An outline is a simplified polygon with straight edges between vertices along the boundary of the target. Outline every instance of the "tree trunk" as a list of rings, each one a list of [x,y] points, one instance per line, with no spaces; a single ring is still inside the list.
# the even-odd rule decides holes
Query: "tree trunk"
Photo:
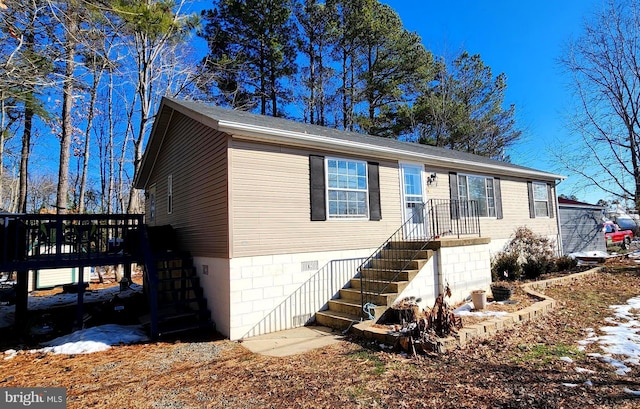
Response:
[[[85,213],[85,196],[87,180],[89,158],[90,154],[90,137],[93,124],[94,112],[97,96],[97,88],[99,84],[101,76],[99,73],[94,71],[94,80],[90,95],[90,100],[89,109],[85,131],[85,144],[83,158],[83,167],[81,177],[78,208],[78,213],[81,214]]]
[[[65,214],[68,212],[67,207],[69,182],[68,177],[70,153],[70,149],[73,131],[72,118],[74,83],[75,56],[76,52],[75,48],[78,29],[78,24],[76,18],[72,13],[68,13],[65,40],[65,72],[63,89],[62,120],[62,130],[60,140],[60,156],[56,208],[57,214]]]
[[[24,126],[22,140],[21,158],[20,162],[19,179],[19,188],[17,210],[19,212],[26,213],[27,209],[28,172],[28,165],[30,154],[31,134],[32,136],[34,110],[25,103]]]

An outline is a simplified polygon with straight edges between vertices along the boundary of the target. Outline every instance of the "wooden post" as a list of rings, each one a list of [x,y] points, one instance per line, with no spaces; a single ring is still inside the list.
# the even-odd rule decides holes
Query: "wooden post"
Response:
[[[15,290],[16,290],[15,317],[15,327],[21,331],[26,330],[27,323],[28,305],[28,271],[18,271]]]
[[[133,282],[131,281],[132,269],[132,264],[130,260],[127,260],[124,264],[124,276],[128,281],[129,283]]]
[[[84,267],[80,266],[79,269],[78,283],[77,302],[77,323],[78,329],[83,329],[83,318],[84,312],[83,314],[84,291]]]

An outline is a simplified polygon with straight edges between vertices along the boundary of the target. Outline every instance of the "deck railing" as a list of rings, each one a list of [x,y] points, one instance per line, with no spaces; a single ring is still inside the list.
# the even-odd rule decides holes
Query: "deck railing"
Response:
[[[71,266],[97,265],[101,262],[107,262],[120,256],[131,255],[136,257],[140,255],[137,232],[138,228],[143,225],[143,215],[62,215],[14,214],[0,216],[2,223],[0,227],[0,270],[4,271]]]
[[[464,235],[475,235],[480,236],[480,227],[477,201],[443,200],[434,200],[414,204],[406,221],[369,257],[357,268],[360,281],[362,314],[364,318],[370,318],[367,313],[375,298],[382,294],[391,292],[391,284],[396,281],[404,271],[413,269],[412,265],[421,252],[425,250],[431,241],[437,238],[450,237],[459,238]]]

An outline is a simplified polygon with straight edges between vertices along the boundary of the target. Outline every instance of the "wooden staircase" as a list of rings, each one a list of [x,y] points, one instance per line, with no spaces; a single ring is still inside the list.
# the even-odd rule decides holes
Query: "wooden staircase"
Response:
[[[374,322],[389,308],[399,295],[417,275],[433,255],[433,250],[422,250],[426,245],[425,241],[398,242],[390,241],[385,249],[380,250],[377,258],[372,259],[367,267],[361,269],[360,276],[351,279],[348,287],[340,290],[338,298],[329,300],[327,309],[316,313],[316,324],[342,330],[348,329],[355,322],[362,321],[367,314],[363,312],[362,307],[361,286],[364,286],[363,291],[371,304],[376,304],[368,312],[374,316]]]
[[[161,338],[176,334],[203,330],[214,331],[215,325],[211,319],[211,314],[198,277],[190,255],[169,252],[165,254],[154,257],[157,277],[157,337]],[[145,316],[141,320],[145,325],[150,326],[150,316]],[[145,282],[145,292],[149,295],[149,284]]]

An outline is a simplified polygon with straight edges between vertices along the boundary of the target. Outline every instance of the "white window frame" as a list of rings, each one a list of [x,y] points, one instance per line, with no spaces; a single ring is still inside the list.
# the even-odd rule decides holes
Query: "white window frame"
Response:
[[[532,182],[533,199],[534,205],[534,210],[535,218],[550,218],[549,203],[549,193],[548,184],[541,182]],[[544,203],[544,209],[547,211],[544,213],[539,213],[538,203]],[[536,196],[536,191],[544,191],[544,198]],[[541,187],[544,189],[536,189],[536,187]]]
[[[478,216],[485,218],[497,218],[497,210],[495,192],[495,178],[488,176],[469,174],[458,174],[457,182],[458,184],[458,198],[460,202],[472,200],[481,201],[477,198],[469,198],[469,182],[468,178],[474,178],[483,179],[484,193],[484,209],[486,209],[486,214],[482,214],[481,210],[482,208],[479,202],[478,209]],[[468,215],[466,210],[461,208],[461,215]],[[465,192],[462,191],[461,187],[465,187]],[[491,197],[489,194],[491,191]]]
[[[173,181],[172,174],[169,174],[167,180],[167,214],[172,214],[173,212]]]
[[[333,157],[325,157],[325,164],[326,208],[327,220],[354,220],[369,219],[369,192],[368,169],[367,162],[362,160]],[[333,161],[342,162],[346,162],[348,169],[350,163],[356,163],[356,173],[359,164],[364,168],[364,175],[356,174],[357,179],[364,176],[365,188],[334,187],[330,186],[330,170],[329,163]],[[337,192],[356,193],[364,193],[364,213],[350,214],[331,214],[332,205],[331,204],[334,200],[331,199],[331,192]],[[342,175],[337,171],[336,178],[341,177],[348,177],[352,175]],[[347,198],[347,212],[349,208],[349,201]],[[339,202],[339,200],[334,201]]]

